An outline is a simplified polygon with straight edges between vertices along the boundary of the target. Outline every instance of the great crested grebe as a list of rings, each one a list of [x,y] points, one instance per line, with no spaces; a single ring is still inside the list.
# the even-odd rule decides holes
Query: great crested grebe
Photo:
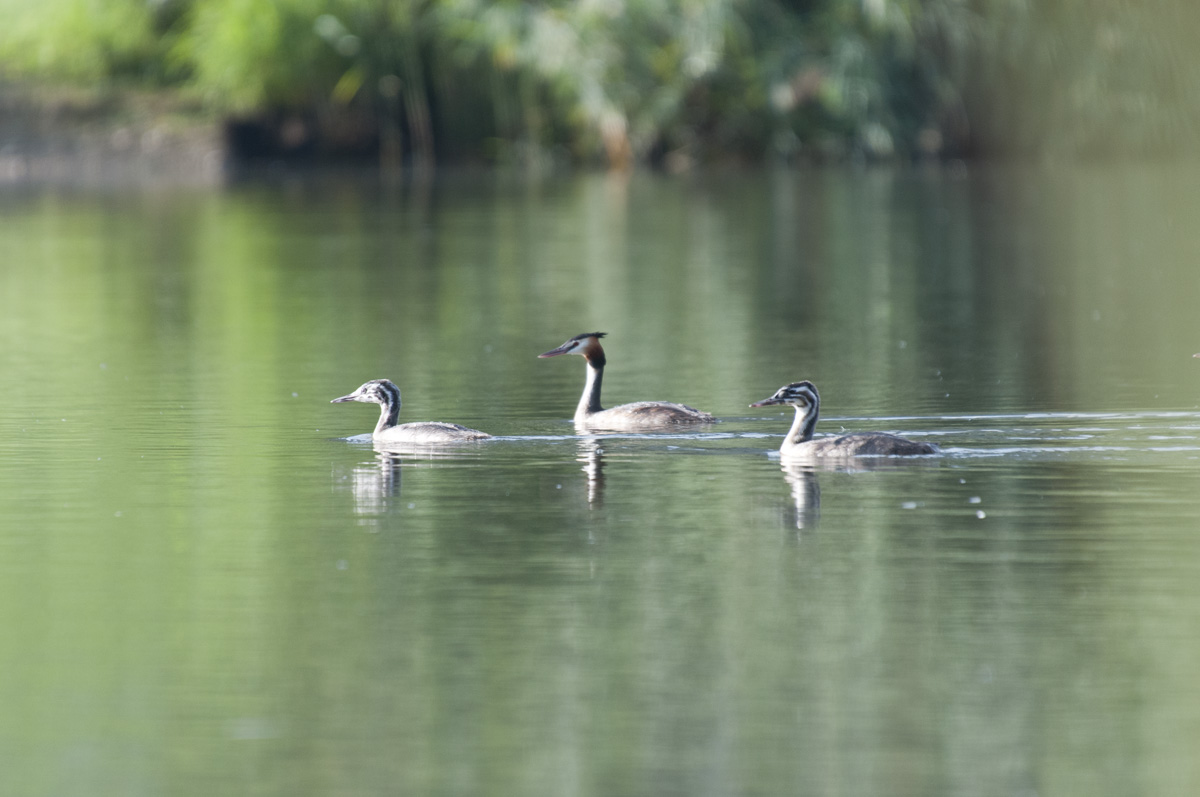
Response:
[[[577,354],[583,356],[587,364],[587,378],[584,390],[574,416],[575,425],[582,427],[616,431],[634,431],[688,424],[709,423],[716,421],[713,416],[685,405],[667,402],[638,402],[621,405],[605,410],[600,405],[601,385],[606,359],[600,340],[606,333],[595,332],[576,335],[557,348],[539,355],[540,359],[565,354]]]
[[[809,380],[784,385],[770,398],[754,403],[749,407],[759,407],[788,404],[796,408],[795,420],[780,449],[781,457],[798,458],[873,456],[912,456],[938,453],[939,449],[933,444],[909,440],[892,434],[871,432],[855,433],[812,440],[819,413],[820,399],[815,387]]]
[[[492,435],[456,424],[441,422],[420,422],[397,424],[401,403],[400,389],[386,378],[366,382],[351,394],[333,399],[331,403],[354,401],[381,405],[380,417],[373,433],[373,439],[380,442],[426,444],[474,441],[488,439]]]

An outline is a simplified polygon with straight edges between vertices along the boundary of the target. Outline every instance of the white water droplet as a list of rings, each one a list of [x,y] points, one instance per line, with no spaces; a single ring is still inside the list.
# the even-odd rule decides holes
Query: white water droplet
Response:
[[[983,519],[986,518],[986,513],[982,510],[978,510],[976,513],[976,517],[979,519]]]
[[[981,497],[977,496],[973,496],[968,499],[968,503],[973,504],[978,504],[982,501]]]

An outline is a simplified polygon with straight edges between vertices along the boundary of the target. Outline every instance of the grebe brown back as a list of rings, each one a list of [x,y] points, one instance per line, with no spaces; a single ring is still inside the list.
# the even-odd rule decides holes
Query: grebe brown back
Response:
[[[539,355],[540,359],[565,354],[583,355],[587,365],[587,377],[584,390],[574,416],[576,426],[588,429],[619,431],[639,431],[668,428],[681,425],[715,422],[714,416],[685,405],[667,402],[638,402],[621,405],[605,410],[600,405],[601,385],[606,359],[600,340],[606,333],[595,332],[576,335],[557,348]]]
[[[750,405],[751,408],[787,404],[794,407],[796,412],[793,424],[780,449],[781,456],[791,458],[849,457],[857,456],[909,456],[935,454],[940,450],[933,444],[909,440],[892,434],[873,432],[855,433],[813,440],[813,436],[819,413],[820,398],[812,382],[802,381],[783,386],[772,397]]]
[[[418,422],[403,424],[397,424],[401,403],[401,395],[398,387],[386,378],[366,382],[351,394],[333,399],[331,403],[354,401],[379,404],[381,408],[380,417],[372,436],[375,441],[389,443],[431,444],[476,441],[491,438],[489,434],[456,424],[440,422]]]

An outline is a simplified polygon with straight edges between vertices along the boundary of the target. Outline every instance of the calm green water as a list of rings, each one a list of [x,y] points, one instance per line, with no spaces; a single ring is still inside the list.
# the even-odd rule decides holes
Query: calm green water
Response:
[[[3,794],[880,795],[1186,794],[1200,792],[1200,361],[1199,170],[1197,169],[828,171],[674,179],[589,176],[534,184],[460,175],[422,191],[331,179],[192,192],[9,192],[0,197],[0,786]],[[812,472],[783,469],[772,456],[791,418],[745,406],[802,377],[822,388],[824,431],[877,429],[938,441],[946,454],[917,463]],[[606,403],[665,398],[715,412],[724,422],[691,435],[577,437],[569,420],[584,379],[579,358],[535,359],[573,333],[607,330]],[[404,419],[460,421],[504,438],[441,456],[387,453],[345,438],[371,430],[376,408],[328,401],[385,375],[405,391]]]

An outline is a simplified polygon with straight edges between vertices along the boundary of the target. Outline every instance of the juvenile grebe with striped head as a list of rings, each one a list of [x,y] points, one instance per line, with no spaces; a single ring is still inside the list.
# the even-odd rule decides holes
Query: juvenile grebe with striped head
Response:
[[[815,387],[809,380],[784,385],[770,398],[754,403],[749,407],[761,407],[785,404],[793,406],[796,412],[793,424],[780,449],[781,457],[804,458],[869,456],[912,456],[938,453],[939,449],[933,444],[914,441],[887,433],[869,432],[855,433],[813,440],[813,436],[819,413],[820,399]]]
[[[386,378],[366,382],[351,394],[333,399],[331,403],[354,401],[379,404],[381,408],[380,417],[372,436],[375,441],[386,443],[432,444],[475,441],[491,438],[489,434],[456,424],[441,422],[419,422],[398,424],[398,417],[402,402],[399,388]]]
[[[600,340],[607,333],[595,332],[577,335],[553,350],[540,354],[539,359],[566,354],[583,355],[587,365],[587,377],[584,390],[574,416],[574,423],[580,427],[616,431],[637,431],[691,424],[710,423],[716,421],[712,415],[681,404],[666,402],[638,402],[621,405],[605,410],[600,405],[601,385],[606,359]]]

